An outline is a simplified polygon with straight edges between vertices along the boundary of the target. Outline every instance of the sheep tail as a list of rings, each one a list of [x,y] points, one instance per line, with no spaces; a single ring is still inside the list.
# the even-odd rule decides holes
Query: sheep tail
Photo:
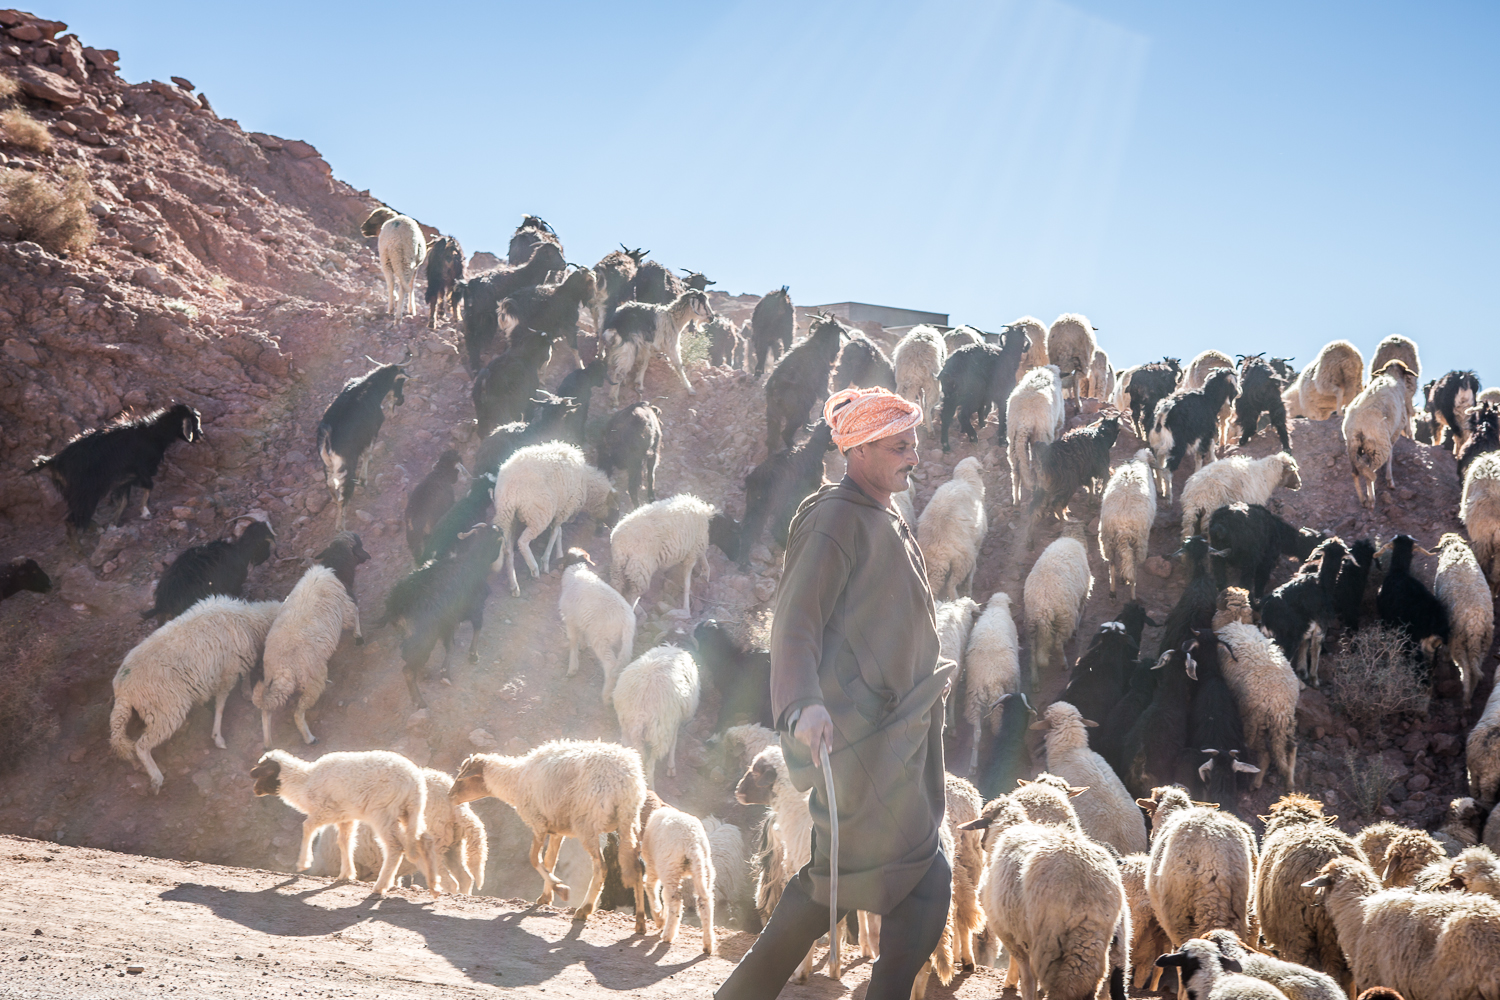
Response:
[[[134,759],[134,748],[126,733],[134,708],[127,699],[117,696],[110,717],[110,744],[115,753],[123,759],[129,761]]]
[[[292,678],[284,676],[278,676],[268,681],[263,679],[257,682],[252,690],[251,699],[255,707],[264,711],[276,711],[286,703],[296,688]]]
[[[954,923],[955,909],[950,905],[950,911],[939,942],[931,957],[933,968],[940,984],[946,987],[952,982],[956,972],[954,961],[955,930]]]
[[[634,648],[635,628],[634,615],[622,626],[620,638],[620,646],[615,665],[617,671],[631,662]]]
[[[1116,547],[1120,564],[1120,574],[1122,578],[1120,582],[1128,585],[1128,581],[1136,581],[1135,549],[1134,544],[1128,540]]]
[[[481,830],[470,828],[464,835],[463,851],[465,859],[473,878],[473,893],[477,894],[482,889],[487,863],[487,838]]]

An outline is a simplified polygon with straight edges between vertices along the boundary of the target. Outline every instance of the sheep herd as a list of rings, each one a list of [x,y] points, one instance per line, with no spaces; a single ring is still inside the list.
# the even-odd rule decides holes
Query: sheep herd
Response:
[[[1438,835],[1383,823],[1350,837],[1298,790],[1296,712],[1301,687],[1321,683],[1323,642],[1377,620],[1403,637],[1406,668],[1425,678],[1443,656],[1458,670],[1466,711],[1493,643],[1493,592],[1500,587],[1500,394],[1460,371],[1427,383],[1425,413],[1415,407],[1421,364],[1412,341],[1387,337],[1367,367],[1354,345],[1336,340],[1298,372],[1285,359],[1205,353],[1115,370],[1086,317],[1021,318],[998,333],[916,326],[887,349],[829,314],[813,315],[801,340],[787,287],[766,294],[741,328],[711,309],[703,274],[680,277],[625,246],[591,268],[568,265],[552,228],[527,215],[498,268],[467,277],[456,239],[425,240],[416,221],[382,208],[369,217],[393,315],[414,313],[417,272],[425,260],[430,326],[446,311],[461,333],[480,440],[467,467],[458,451],[443,452],[407,501],[406,538],[416,568],[390,590],[378,625],[397,624],[410,699],[419,708],[435,644],[443,643],[442,680],[458,626],[470,623],[472,662],[494,573],[518,597],[517,551],[533,579],[562,566],[558,614],[573,677],[586,649],[601,666],[603,699],[619,717],[620,744],[557,739],[518,757],[476,753],[451,777],[384,750],[330,753],[308,762],[275,748],[274,714],[288,706],[306,745],[318,742],[306,723],[345,631],[363,641],[353,578],[369,553],[343,525],[391,403],[401,406],[410,355],[347,382],[316,429],[337,532],[283,602],[241,600],[248,568],[269,558],[273,526],[260,514],[221,541],[183,551],[162,575],[150,610],[163,624],[127,654],[115,677],[110,745],[163,786],[153,754],[198,703],[214,701],[217,747],[225,698],[243,678],[262,717],[265,752],[251,772],[256,795],[275,795],[306,816],[297,868],[310,866],[316,831],[336,825],[340,876],[378,867],[374,891],[385,893],[409,863],[434,893],[482,888],[488,836],[467,803],[490,795],[511,805],[534,833],[528,859],[545,884],[538,902],[573,901],[580,921],[598,905],[634,904],[638,933],[649,914],[672,941],[689,883],[709,954],[716,912],[755,928],[810,854],[807,795],[792,788],[769,714],[769,654],[734,623],[711,622],[635,656],[639,600],[659,577],[681,582],[681,620],[691,621],[694,572],[708,576],[710,545],[743,568],[766,531],[782,545],[796,506],[822,483],[831,439],[820,401],[848,385],[889,387],[923,406],[925,425],[948,452],[950,427],[977,443],[993,411],[1010,478],[1009,504],[1029,547],[1058,527],[1025,574],[1017,613],[1009,593],[972,594],[992,516],[979,457],[963,457],[918,514],[915,486],[893,499],[919,540],[934,593],[942,655],[960,667],[946,710],[950,730],[968,732],[967,778],[949,775],[944,844],[954,861],[950,924],[929,966],[941,981],[1003,953],[1023,997],[1078,998],[1155,984],[1167,967],[1196,996],[1326,1000],[1380,985],[1423,1000],[1500,1000],[1500,862],[1500,777],[1500,697],[1492,693],[1467,738],[1471,798],[1455,799]],[[1412,572],[1415,538],[1343,540],[1274,513],[1277,491],[1302,488],[1286,420],[1339,418],[1358,503],[1373,510],[1400,436],[1451,450],[1461,463],[1463,535],[1443,535],[1431,585]],[[765,375],[767,457],[746,475],[743,518],[687,493],[656,499],[656,468],[670,429],[648,400],[616,408],[601,430],[588,425],[592,391],[607,391],[610,408],[660,354],[689,394],[683,337],[703,336],[713,364]],[[182,405],[84,434],[36,464],[65,494],[71,538],[113,497],[123,509],[133,485],[149,490],[169,445],[202,437],[197,413]],[[741,770],[735,798],[767,810],[755,834],[672,808],[650,791],[659,764],[676,775],[678,732],[696,716],[705,684],[721,696],[715,732]],[[1135,598],[1158,514],[1173,514],[1187,584],[1165,620],[1153,622]],[[1108,567],[1109,596],[1129,598],[1066,665],[1092,591],[1091,547]],[[1234,812],[1242,787],[1260,788],[1273,771],[1283,790],[1259,837]],[[609,534],[609,571],[563,540],[564,525],[584,515]],[[563,839],[573,837],[591,858],[590,884],[576,900],[555,873]],[[1282,450],[1261,459],[1221,452],[1269,430]],[[8,567],[4,593],[46,587],[39,566]],[[540,385],[554,348],[579,361],[554,392]],[[593,319],[599,359],[585,366],[577,354],[580,316]],[[879,954],[879,916],[858,915],[861,951]],[[1121,431],[1133,432],[1142,445],[1110,467]],[[1273,588],[1284,555],[1298,566]],[[1378,588],[1370,574],[1388,551]]]

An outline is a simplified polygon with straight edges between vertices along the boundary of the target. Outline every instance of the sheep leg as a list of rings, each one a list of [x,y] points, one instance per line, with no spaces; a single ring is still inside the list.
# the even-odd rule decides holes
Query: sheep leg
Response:
[[[542,573],[550,573],[550,561],[554,550],[561,558],[561,535],[562,525],[560,521],[555,523],[548,544],[543,553],[542,564]]]
[[[645,871],[643,876],[644,896],[652,913],[652,922],[659,929],[663,927],[666,917],[664,909],[659,903],[659,896],[658,891],[660,880],[660,874],[657,870],[654,861],[654,857],[647,855],[642,858],[645,864]]]
[[[518,538],[517,546],[533,578],[538,578],[540,574],[537,562],[531,550],[531,543],[536,538],[540,531],[527,525]],[[519,596],[519,588],[517,584],[512,583],[512,592],[514,596]],[[514,581],[514,573],[512,569],[512,578]]]
[[[667,773],[669,777],[676,777],[675,753],[678,740],[676,731],[674,731],[672,740],[669,746],[667,756]]]
[[[711,955],[715,953],[714,922],[714,895],[712,883],[712,869],[705,866],[695,866],[693,873],[693,881],[696,906],[703,934],[703,953]]]
[[[312,845],[317,832],[325,825],[324,821],[313,815],[309,815],[305,820],[303,826],[303,835],[299,851],[296,867],[296,871],[306,871],[312,864]]]
[[[880,914],[859,910],[857,914],[860,942],[861,955],[876,960],[879,956],[880,932],[882,919]]]
[[[229,692],[224,690],[216,693],[214,721],[212,736],[216,746],[221,749],[227,748],[221,732],[223,712]]]
[[[697,560],[690,560],[685,563],[683,601],[683,612],[690,615],[690,596],[691,582],[694,565]]]
[[[683,905],[680,872],[674,870],[664,883],[665,920],[662,925],[661,940],[668,945],[674,941],[680,922]]]
[[[340,868],[338,881],[343,882],[357,881],[357,872],[354,860],[354,850],[357,827],[357,821],[347,821],[337,824],[337,848],[339,856]]]
[[[136,754],[150,777],[153,793],[158,793],[164,782],[164,776],[155,763],[151,753],[152,746],[147,745],[145,734],[136,744]]]
[[[581,905],[575,911],[572,918],[576,921],[586,920],[594,910],[602,890],[606,871],[605,864],[599,845],[599,836],[583,837],[583,843],[591,859],[591,877]]]
[[[1395,485],[1393,476],[1394,454],[1394,445],[1391,454],[1388,459],[1385,467],[1388,486],[1394,489]]]
[[[267,709],[262,711],[263,746],[269,749],[271,746],[271,711]]]
[[[557,881],[543,861],[544,848],[547,846],[548,834],[541,831],[534,831],[532,842],[528,855],[528,860],[533,868],[542,876],[544,883],[542,892],[536,901],[536,905],[551,905],[554,895],[554,885]]]
[[[977,774],[978,759],[981,734],[981,723],[978,714],[971,720],[973,732],[969,770],[970,775]]]
[[[371,828],[382,854],[382,865],[373,890],[376,895],[385,895],[394,883],[397,871],[404,856],[392,829],[382,829],[372,826]]]

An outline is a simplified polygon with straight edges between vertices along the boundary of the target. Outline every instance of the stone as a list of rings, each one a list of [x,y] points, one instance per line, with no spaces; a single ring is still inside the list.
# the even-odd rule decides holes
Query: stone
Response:
[[[73,136],[77,135],[79,130],[77,125],[70,121],[64,120],[60,120],[53,125],[61,133],[68,136]]]
[[[1321,739],[1321,734],[1332,731],[1334,727],[1334,716],[1326,697],[1319,690],[1305,687],[1299,694],[1296,710],[1296,722],[1298,730],[1305,734],[1312,734]]]
[[[1430,745],[1431,751],[1434,755],[1443,756],[1453,756],[1458,754],[1464,745],[1460,736],[1452,733],[1436,733],[1431,736]]]
[[[192,91],[196,89],[193,83],[187,79],[179,76],[171,76],[169,79],[178,86],[188,91]]]
[[[250,140],[262,148],[271,151],[281,151],[284,147],[282,140],[268,134],[259,132],[251,132],[246,134]]]
[[[123,147],[117,146],[113,146],[97,150],[96,154],[99,159],[110,162],[127,163],[131,162],[130,152]]]
[[[22,89],[28,96],[54,104],[67,107],[83,102],[83,93],[77,83],[65,76],[31,64],[24,64],[16,68],[16,77]]]
[[[284,140],[284,149],[295,159],[301,160],[319,157],[319,152],[310,144],[300,140]]]
[[[1170,578],[1172,571],[1172,564],[1160,555],[1149,556],[1144,565],[1144,569],[1152,575],[1162,579]]]
[[[499,748],[499,744],[495,737],[485,729],[478,728],[471,731],[468,735],[468,739],[471,745],[481,752],[491,752]]]
[[[155,291],[162,286],[163,276],[159,268],[153,265],[145,265],[136,269],[131,276],[132,283]]]
[[[32,42],[39,40],[42,36],[42,30],[34,23],[25,23],[7,29],[8,35],[21,41]]]
[[[1418,773],[1409,778],[1406,783],[1407,790],[1411,792],[1418,792],[1425,791],[1430,785],[1430,779],[1424,774]]]
[[[13,338],[4,340],[3,349],[5,354],[23,363],[33,366],[39,365],[41,360],[35,349],[28,343]]]

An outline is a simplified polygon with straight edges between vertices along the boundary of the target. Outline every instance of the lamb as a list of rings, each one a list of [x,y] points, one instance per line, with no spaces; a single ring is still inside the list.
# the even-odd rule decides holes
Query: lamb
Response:
[[[1049,706],[1031,728],[1045,730],[1045,765],[1047,772],[1058,775],[1073,785],[1087,787],[1088,791],[1073,802],[1084,832],[1095,840],[1113,847],[1122,855],[1149,850],[1146,827],[1140,810],[1119,779],[1100,755],[1089,749],[1086,728],[1098,725],[1082,717],[1077,708],[1063,700]]]
[[[523,419],[528,403],[540,387],[540,373],[550,360],[552,339],[549,334],[521,329],[512,333],[509,347],[477,373],[471,388],[471,396],[475,409],[478,434],[483,438],[503,423]]]
[[[638,402],[615,413],[606,426],[598,447],[598,468],[608,477],[617,469],[623,469],[627,475],[628,490],[632,503],[638,506],[640,489],[644,481],[648,502],[655,502],[655,476],[660,457],[662,434],[661,410],[652,403]]]
[[[1370,361],[1369,370],[1372,377],[1391,360],[1401,360],[1414,375],[1420,377],[1421,369],[1417,345],[1409,339],[1400,335],[1390,335],[1380,341]]]
[[[641,753],[648,788],[652,783],[656,762],[665,754],[668,777],[676,777],[676,750],[679,727],[696,714],[700,697],[700,684],[697,666],[689,652],[667,644],[650,650],[622,669],[616,677],[612,700],[620,724],[623,743]]]
[[[1500,684],[1496,684],[1492,689],[1482,713],[1469,732],[1466,743],[1467,780],[1471,795],[1483,806],[1493,810],[1485,831],[1485,843],[1500,851],[1500,844],[1491,839],[1492,830],[1500,827],[1500,821],[1494,818],[1500,811],[1492,809],[1500,797]]]
[[[896,345],[893,356],[896,379],[895,391],[905,398],[923,406],[927,427],[936,428],[941,402],[939,375],[947,358],[947,350],[942,336],[936,328],[922,323],[912,328]]]
[[[1357,348],[1347,341],[1337,340],[1325,345],[1314,360],[1305,368],[1282,395],[1290,416],[1322,420],[1342,413],[1346,404],[1354,399],[1364,387],[1364,362]]]
[[[508,244],[507,257],[509,263],[514,265],[526,260],[533,255],[538,247],[545,245],[555,246],[561,256],[562,246],[560,240],[550,225],[537,216],[526,214],[522,219],[513,234]]]
[[[27,473],[45,472],[63,496],[67,507],[67,524],[70,541],[89,525],[99,504],[107,499],[118,499],[119,506],[109,520],[122,519],[133,485],[145,489],[140,518],[150,519],[149,501],[155,478],[168,448],[178,439],[191,443],[202,440],[201,414],[189,405],[178,403],[136,418],[122,418],[105,427],[79,433],[59,452],[35,458]]]
[[[536,247],[528,260],[514,267],[502,266],[460,281],[455,285],[454,294],[461,303],[465,360],[469,371],[476,372],[480,369],[483,356],[489,349],[499,331],[499,304],[513,293],[545,283],[551,273],[564,271],[565,265],[561,251],[555,244],[545,243]]]
[[[1362,830],[1356,838],[1356,843],[1364,853],[1369,863],[1380,872],[1380,881],[1387,888],[1403,888],[1412,886],[1418,873],[1430,865],[1444,859],[1446,855],[1439,843],[1428,832],[1390,823],[1380,823]]]
[[[1110,477],[1101,499],[1098,534],[1100,553],[1109,566],[1109,591],[1111,599],[1116,599],[1117,583],[1122,582],[1130,589],[1130,601],[1135,601],[1139,570],[1148,557],[1149,534],[1157,513],[1156,491],[1153,485],[1149,449],[1139,449],[1131,460],[1118,466]]]
[[[1254,600],[1259,601],[1281,556],[1289,556],[1304,562],[1325,536],[1308,528],[1297,528],[1262,505],[1235,502],[1215,509],[1210,516],[1208,538],[1211,546],[1225,554],[1211,560],[1216,584],[1221,589],[1228,585],[1228,566],[1236,567],[1239,583],[1247,589]]]
[[[1007,427],[1006,404],[1017,383],[1017,373],[1028,340],[1020,330],[1006,330],[998,346],[985,343],[976,344],[950,351],[939,374],[942,403],[940,415],[940,439],[944,452],[949,451],[948,430],[951,421],[957,413],[959,429],[974,443],[992,408],[997,409],[999,420],[997,443],[1005,443]]]
[[[1434,594],[1446,609],[1449,626],[1448,653],[1458,670],[1463,689],[1463,708],[1468,709],[1481,672],[1481,666],[1493,643],[1494,635],[1493,601],[1485,576],[1471,550],[1459,534],[1447,533],[1440,538],[1437,549],[1439,559],[1434,582]]]
[[[213,741],[219,749],[227,748],[221,732],[223,710],[230,692],[257,663],[268,632],[282,604],[275,601],[247,603],[228,596],[209,596],[196,603],[189,611],[172,619],[129,651],[114,678],[114,703],[110,717],[110,743],[122,760],[138,759],[150,778],[153,793],[158,793],[165,779],[151,752],[174,734],[195,704],[214,699]],[[145,731],[134,741],[127,738],[127,727],[134,712],[145,722]]]
[[[1242,973],[1243,967],[1239,961],[1226,955],[1211,941],[1196,937],[1180,943],[1178,951],[1161,956],[1155,961],[1159,967],[1177,967],[1183,993],[1194,1000],[1289,1000],[1286,994],[1269,982]]]
[[[1216,634],[1231,653],[1231,660],[1221,663],[1221,669],[1238,705],[1243,724],[1244,746],[1255,753],[1258,771],[1252,780],[1252,788],[1260,789],[1272,763],[1290,791],[1296,788],[1295,773],[1297,753],[1296,710],[1301,685],[1281,649],[1259,629],[1248,623],[1235,622],[1219,625],[1216,620]]]
[[[714,687],[720,693],[720,712],[713,731],[728,734],[729,730],[739,728],[735,723],[753,723],[768,731],[773,723],[770,696],[770,651],[738,634],[732,626],[710,619],[699,623],[693,633],[695,648],[693,654],[702,671],[706,671]]]
[[[769,920],[787,883],[810,861],[813,827],[808,804],[809,793],[793,788],[781,746],[773,745],[758,754],[737,783],[734,797],[743,805],[768,805],[763,831],[764,847],[756,882],[756,906],[763,920]],[[793,981],[805,984],[812,971],[812,947],[794,972]]]
[[[984,869],[983,832],[962,830],[962,825],[978,818],[985,804],[974,784],[950,773],[945,776],[945,810],[944,827],[954,844],[949,918],[944,934],[948,946],[946,955],[939,955],[944,950],[942,942],[934,955],[935,961],[946,958],[949,964],[971,969],[975,965],[974,938],[983,926],[983,914],[977,896]]]
[[[1177,389],[1182,373],[1178,358],[1165,358],[1161,361],[1140,366],[1129,371],[1117,381],[1116,391],[1122,403],[1128,396],[1135,434],[1143,441],[1147,440],[1149,427],[1153,419],[1158,403],[1172,394]]]
[[[714,891],[715,873],[711,860],[711,845],[703,824],[695,817],[669,806],[663,805],[653,809],[642,833],[641,856],[644,863],[644,890],[655,913],[656,924],[661,930],[661,941],[669,945],[675,938],[683,907],[681,883],[686,877],[692,880],[697,911],[702,926],[703,952],[709,955],[715,954],[714,921]],[[665,910],[656,904],[659,883],[665,886]]]
[[[1097,349],[1093,326],[1086,317],[1079,314],[1066,313],[1059,316],[1049,327],[1046,337],[1048,361],[1061,371],[1075,374],[1072,391],[1075,404],[1079,398],[1079,377],[1086,378]]]
[[[1391,361],[1374,376],[1369,383],[1351,402],[1344,416],[1342,430],[1353,472],[1357,496],[1363,506],[1373,509],[1375,502],[1375,482],[1380,465],[1385,465],[1388,486],[1394,488],[1393,470],[1395,441],[1401,436],[1411,437],[1414,414],[1410,398],[1417,385],[1416,377],[1399,361]]]
[[[769,292],[757,302],[750,321],[750,348],[755,354],[754,374],[758,377],[764,373],[768,353],[774,352],[774,356],[778,358],[791,347],[794,339],[795,313],[786,285]]]
[[[1466,417],[1466,437],[1458,453],[1458,468],[1460,483],[1464,481],[1468,468],[1479,456],[1491,452],[1500,451],[1500,405],[1482,401],[1475,404]]]
[[[425,256],[427,248],[420,224],[410,217],[397,214],[379,225],[377,250],[381,269],[387,285],[389,313],[398,319],[404,315],[415,315],[415,303],[414,288],[417,271]],[[374,215],[365,224],[366,230],[374,220]]]
[[[989,718],[992,708],[1008,694],[1019,694],[1023,688],[1016,626],[1011,613],[1011,598],[1002,591],[996,591],[989,599],[983,612],[970,630],[964,654],[965,697],[964,716],[972,731],[970,773],[978,774],[982,722]]]
[[[1056,662],[1062,665],[1064,648],[1079,626],[1093,583],[1084,543],[1073,535],[1081,534],[1084,526],[1070,524],[1065,530],[1070,532],[1051,543],[1036,560],[1025,581],[1023,593],[1026,632],[1032,653],[1030,685],[1034,688],[1041,683],[1042,672]]]
[[[353,854],[356,823],[367,824],[383,854],[381,868],[373,893],[386,895],[405,856],[413,859],[435,897],[442,892],[434,876],[437,866],[433,839],[424,822],[427,788],[421,769],[401,755],[388,751],[332,752],[309,763],[280,750],[268,750],[250,771],[256,797],[275,796],[306,816],[296,870],[305,871],[311,866],[313,839],[321,828],[337,823],[341,880],[353,881],[356,877]]]
[[[472,755],[460,765],[449,800],[461,804],[492,796],[512,806],[534,834],[527,859],[545,881],[538,905],[551,905],[555,893],[566,902],[571,890],[552,874],[564,838],[573,837],[580,841],[592,861],[592,879],[572,919],[584,922],[593,911],[604,883],[605,867],[599,844],[606,832],[619,834],[622,878],[627,887],[635,887],[638,928],[644,915],[644,899],[637,867],[641,809],[648,793],[639,753],[615,744],[564,739],[550,741],[517,758],[485,753]]]
[[[701,566],[706,580],[712,577],[707,556],[711,519],[718,513],[714,507],[687,493],[639,507],[620,520],[610,534],[612,558],[611,585],[628,600],[634,602],[647,590],[655,573],[677,567],[683,569],[683,611],[689,614],[692,575],[695,566]]]
[[[216,595],[240,598],[250,567],[264,563],[272,554],[275,534],[265,513],[258,511],[235,519],[251,522],[240,526],[234,538],[218,540],[186,549],[166,568],[157,584],[152,608],[139,612],[142,618],[157,617],[159,625],[176,617],[206,597]]]
[[[1474,371],[1450,371],[1430,385],[1428,389],[1426,410],[1433,422],[1435,432],[1441,430],[1441,444],[1457,454],[1465,440],[1466,416],[1480,392],[1480,385]]]
[[[1146,870],[1149,865],[1149,855],[1141,852],[1120,858],[1121,877],[1129,908],[1132,935],[1129,950],[1132,961],[1132,983],[1138,989],[1156,991],[1162,972],[1151,956],[1159,956],[1171,950],[1171,945],[1154,914],[1145,887]]]
[[[1466,471],[1460,506],[1459,516],[1467,531],[1474,555],[1485,572],[1492,594],[1500,593],[1500,452],[1481,455]]]
[[[833,316],[822,315],[813,320],[808,337],[787,352],[767,378],[765,389],[767,405],[767,453],[775,452],[777,437],[781,438],[783,448],[791,448],[796,432],[806,424],[811,409],[818,400],[826,395],[829,373],[847,332]]]
[[[1256,863],[1255,841],[1249,827],[1227,813],[1194,804],[1181,787],[1154,787],[1151,796],[1136,802],[1151,815],[1152,828],[1150,862],[1146,877],[1147,891],[1160,924],[1174,947],[1217,928],[1233,930],[1242,940],[1249,936],[1251,880]]]
[[[307,570],[283,603],[267,635],[263,655],[263,677],[252,689],[252,703],[262,711],[263,743],[268,749],[271,745],[271,716],[297,692],[301,692],[292,715],[307,745],[318,742],[306,724],[306,711],[319,699],[327,683],[327,662],[339,644],[344,629],[353,628],[356,646],[363,642],[354,590],[355,567],[370,558],[357,534],[340,532],[330,545],[315,557],[316,564]]]
[[[1233,369],[1222,368],[1214,370],[1201,389],[1185,389],[1158,403],[1149,439],[1157,466],[1165,469],[1170,502],[1172,475],[1178,469],[1190,446],[1194,448],[1195,469],[1201,469],[1205,458],[1213,459],[1215,443],[1219,435],[1219,415],[1238,394],[1237,380]]]
[[[594,572],[592,560],[585,550],[570,547],[563,561],[564,570],[557,606],[569,640],[568,677],[575,676],[579,666],[579,645],[586,644],[600,664],[604,675],[602,697],[607,704],[610,700],[618,668],[632,659],[637,617],[629,602]]]
[[[1182,518],[1182,538],[1193,534],[1199,517],[1206,521],[1217,507],[1236,502],[1265,505],[1278,487],[1299,491],[1301,483],[1297,461],[1289,454],[1281,452],[1257,460],[1241,455],[1228,456],[1193,473],[1185,483],[1181,494]]]
[[[1239,447],[1246,447],[1258,431],[1260,417],[1264,413],[1277,434],[1283,451],[1290,452],[1290,444],[1286,424],[1287,415],[1282,394],[1287,389],[1284,381],[1260,354],[1242,357],[1239,372],[1239,394],[1234,401],[1235,421],[1240,427]]]
[[[0,602],[24,590],[44,594],[48,593],[52,588],[52,581],[33,558],[17,557],[4,566],[0,566]]]
[[[1002,333],[1014,333],[1025,340],[1022,347],[1023,355],[1017,373],[1022,374],[1032,369],[1049,363],[1046,340],[1048,325],[1033,316],[1024,316],[1002,327]]]
[[[1352,839],[1333,825],[1338,817],[1324,816],[1322,802],[1304,795],[1288,794],[1273,804],[1265,822],[1260,859],[1255,872],[1254,908],[1261,935],[1283,960],[1324,972],[1342,986],[1349,983],[1350,971],[1329,911],[1315,905],[1301,886],[1331,860],[1341,856],[1364,861],[1365,855]]]
[[[316,431],[316,443],[325,471],[326,483],[337,508],[336,531],[343,531],[345,507],[357,485],[366,483],[372,447],[385,419],[384,402],[387,395],[392,395],[393,408],[404,404],[404,386],[408,379],[403,364],[411,359],[409,350],[402,362],[378,366],[364,375],[348,380],[323,414]]]
[[[1019,508],[1023,493],[1035,485],[1034,465],[1040,458],[1040,446],[1050,444],[1062,430],[1064,421],[1063,395],[1057,365],[1048,365],[1033,370],[1022,377],[1008,397],[1005,408],[1008,431],[1007,456],[1012,482],[1012,503]]]
[[[790,525],[796,510],[803,500],[817,490],[824,482],[824,456],[832,447],[832,431],[826,421],[819,419],[808,439],[788,449],[773,453],[748,474],[745,480],[745,515],[739,535],[738,564],[742,570],[748,568],[751,551],[769,523],[774,543],[785,546]]]
[[[749,929],[751,915],[754,909],[749,860],[747,855],[743,831],[737,826],[710,816],[701,821],[709,842],[710,855],[714,876],[714,912],[721,915],[725,923],[737,922]]]
[[[704,292],[688,289],[665,305],[642,301],[622,303],[606,321],[600,340],[606,347],[611,385],[610,397],[611,405],[618,405],[619,387],[633,374],[638,395],[644,393],[644,378],[652,353],[659,353],[666,358],[689,395],[696,395],[696,390],[686,376],[680,354],[681,331],[694,320],[708,321],[715,316]]]
[[[1317,575],[1299,574],[1272,592],[1261,605],[1262,626],[1274,639],[1293,667],[1306,682],[1315,687],[1320,685],[1318,659],[1324,622],[1332,618],[1334,593],[1344,554],[1343,544],[1337,538],[1324,541],[1314,553],[1321,554]]]
[[[464,279],[465,257],[461,244],[455,237],[443,236],[433,241],[426,249],[426,280],[425,297],[429,310],[428,329],[434,329],[438,315],[446,306],[451,312],[457,299],[455,292],[458,283]]]
[[[864,335],[851,332],[839,353],[829,383],[829,392],[836,392],[849,387],[869,388],[878,386],[894,391],[896,387],[895,371],[891,362],[880,347]]]
[[[449,448],[440,454],[431,471],[409,494],[404,517],[408,548],[414,561],[421,565],[421,557],[434,528],[454,503],[454,487],[460,472],[465,472],[457,451]]]
[[[1036,530],[1042,517],[1067,518],[1069,503],[1080,486],[1091,495],[1104,486],[1110,475],[1109,456],[1119,434],[1119,417],[1111,415],[1089,425],[1069,430],[1053,444],[1040,446],[1040,460],[1034,468],[1037,480],[1031,503],[1032,531]]]
[[[980,460],[971,456],[960,461],[955,467],[952,479],[938,487],[922,512],[917,525],[918,541],[936,597],[940,600],[953,600],[961,589],[966,596],[971,590],[980,548],[989,527],[984,505],[985,491]]]
[[[1456,1000],[1495,997],[1500,988],[1497,983],[1494,956],[1500,952],[1500,901],[1467,893],[1417,893],[1401,890],[1383,890],[1370,866],[1353,858],[1334,858],[1303,886],[1315,889],[1332,917],[1353,972],[1353,993],[1372,983],[1384,984],[1408,996],[1419,996],[1427,1000]]]
[[[558,441],[521,448],[501,466],[496,483],[494,523],[502,528],[503,558],[512,596],[519,596],[520,590],[515,574],[514,555],[518,546],[534,579],[550,569],[550,556],[554,549],[561,555],[561,526],[583,511],[599,522],[613,524],[617,517],[618,498],[606,475],[586,463],[583,453],[576,446]],[[540,571],[531,550],[531,541],[550,526],[552,534],[542,556],[542,567]],[[517,519],[524,525],[518,539],[512,533]]]
[[[579,268],[572,271],[560,283],[539,285],[512,290],[497,306],[497,327],[509,337],[519,328],[527,328],[563,341],[576,353],[579,315],[581,309],[594,300],[596,289],[594,273],[591,269]]]
[[[1392,554],[1376,600],[1377,612],[1382,622],[1403,631],[1413,651],[1420,648],[1424,665],[1435,658],[1436,646],[1450,642],[1451,628],[1446,607],[1410,571],[1413,552],[1420,551],[1424,556],[1433,554],[1418,546],[1411,535],[1399,534],[1390,540],[1377,552],[1377,556],[1390,549]]]

